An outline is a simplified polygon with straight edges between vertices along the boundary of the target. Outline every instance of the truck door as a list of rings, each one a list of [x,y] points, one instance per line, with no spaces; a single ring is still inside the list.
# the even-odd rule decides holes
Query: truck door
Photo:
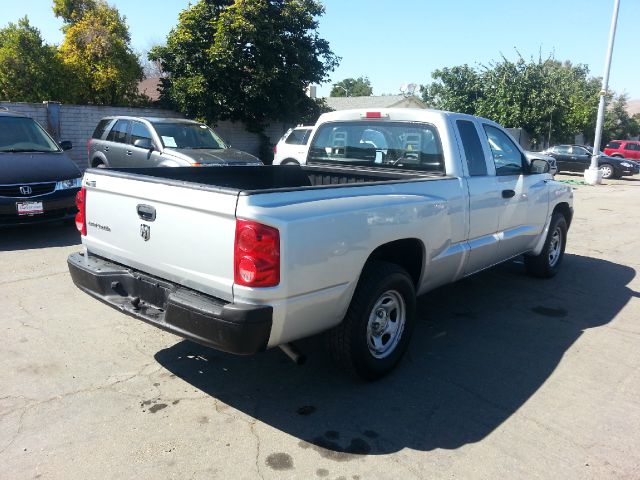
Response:
[[[498,259],[502,261],[522,253],[532,248],[543,229],[546,222],[548,210],[548,190],[545,185],[549,178],[548,174],[529,174],[528,162],[524,154],[506,132],[494,125],[483,123],[485,138],[490,148],[495,167],[496,193],[501,203],[498,226]]]
[[[469,254],[464,271],[465,275],[473,273],[497,262],[498,242],[497,232],[502,204],[502,200],[496,193],[496,178],[493,169],[493,162],[489,159],[490,153],[483,148],[479,134],[476,123],[465,119],[458,119],[456,123],[468,172],[466,180],[469,194],[469,222],[468,237]]]

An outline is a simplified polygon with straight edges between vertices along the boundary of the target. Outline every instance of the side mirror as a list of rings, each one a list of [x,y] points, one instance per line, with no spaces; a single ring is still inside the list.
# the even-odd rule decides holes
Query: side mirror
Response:
[[[548,173],[550,170],[550,164],[546,160],[542,159],[532,159],[530,166],[530,173],[535,174],[539,174]]]
[[[71,150],[73,147],[72,142],[70,141],[62,141],[58,143],[60,147],[63,151]]]
[[[155,149],[151,140],[147,138],[141,138],[134,141],[134,146],[140,148],[151,150]]]

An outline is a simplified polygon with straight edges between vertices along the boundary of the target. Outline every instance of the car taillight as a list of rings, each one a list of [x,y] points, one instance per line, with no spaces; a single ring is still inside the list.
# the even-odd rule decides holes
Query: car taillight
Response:
[[[87,235],[86,214],[86,191],[83,186],[76,194],[76,204],[78,211],[75,218],[76,227],[83,237]]]
[[[251,287],[272,287],[278,285],[280,280],[280,247],[279,230],[253,221],[243,220],[236,220],[236,226],[234,256],[235,271],[234,280],[236,284]]]
[[[276,154],[277,154],[277,145],[278,144],[274,145],[273,149],[273,153]]]

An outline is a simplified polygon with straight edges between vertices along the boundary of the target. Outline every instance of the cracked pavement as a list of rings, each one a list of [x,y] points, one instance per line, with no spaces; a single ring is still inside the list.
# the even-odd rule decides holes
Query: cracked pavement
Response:
[[[419,301],[418,322],[408,355],[395,373],[373,385],[355,381],[339,372],[326,357],[321,337],[305,340],[298,345],[309,356],[308,364],[297,368],[278,349],[250,357],[235,357],[192,344],[119,313],[75,289],[67,272],[66,255],[79,250],[79,239],[72,226],[56,225],[0,231],[0,326],[3,340],[0,352],[0,478],[17,479],[193,478],[276,479],[551,478],[640,478],[640,262],[640,179],[625,179],[599,187],[575,186],[575,213],[562,272],[549,282],[527,278],[517,260],[426,295]],[[558,176],[562,179],[581,180],[580,176]]]

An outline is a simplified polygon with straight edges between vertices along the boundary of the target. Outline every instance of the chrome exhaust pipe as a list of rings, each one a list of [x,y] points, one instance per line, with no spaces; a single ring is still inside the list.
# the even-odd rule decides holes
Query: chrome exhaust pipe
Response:
[[[306,356],[300,352],[296,346],[291,343],[287,343],[279,345],[279,348],[297,365],[303,365],[306,361]]]

